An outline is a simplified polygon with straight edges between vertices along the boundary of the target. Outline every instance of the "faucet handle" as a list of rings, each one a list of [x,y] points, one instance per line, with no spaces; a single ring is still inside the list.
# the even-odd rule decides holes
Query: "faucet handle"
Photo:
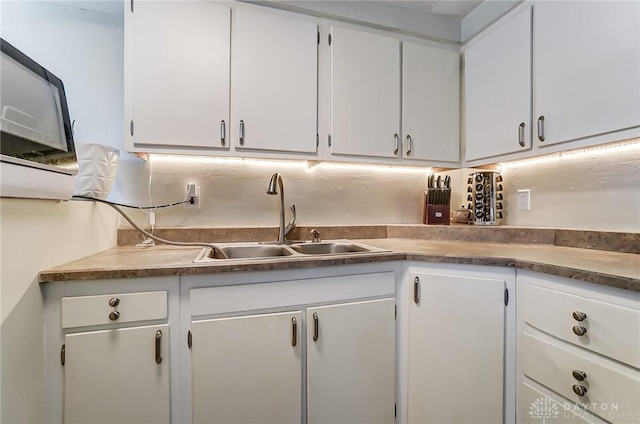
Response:
[[[315,243],[317,243],[321,241],[320,237],[320,233],[315,229],[312,229],[311,232],[313,239],[312,237],[312,242]]]
[[[291,232],[296,226],[296,217],[297,217],[296,213],[296,209],[294,204],[290,205],[290,209],[293,215],[291,219],[285,229],[285,236]]]

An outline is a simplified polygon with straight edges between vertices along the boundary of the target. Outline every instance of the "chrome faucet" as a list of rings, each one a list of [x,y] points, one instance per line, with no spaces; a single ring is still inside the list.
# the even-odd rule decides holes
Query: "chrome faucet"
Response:
[[[283,181],[280,174],[276,172],[272,176],[269,182],[267,190],[266,189],[267,194],[274,195],[278,194],[278,189],[279,187],[280,199],[280,211],[279,234],[278,243],[284,245],[286,236],[296,227],[296,213],[295,204],[290,207],[293,217],[285,228],[284,195]]]

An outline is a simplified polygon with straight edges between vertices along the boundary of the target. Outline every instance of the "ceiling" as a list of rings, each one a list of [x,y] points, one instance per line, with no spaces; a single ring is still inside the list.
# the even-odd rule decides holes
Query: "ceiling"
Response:
[[[416,12],[450,16],[459,19],[464,17],[484,0],[386,0],[380,2],[390,5],[412,10]],[[95,12],[117,15],[122,15],[124,10],[124,1],[120,0],[49,0],[48,3],[53,3],[65,6],[77,8]]]

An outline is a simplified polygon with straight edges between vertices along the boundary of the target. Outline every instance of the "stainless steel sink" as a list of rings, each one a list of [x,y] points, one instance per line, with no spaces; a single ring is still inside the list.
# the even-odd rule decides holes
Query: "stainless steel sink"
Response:
[[[222,260],[255,259],[271,259],[279,257],[307,257],[317,255],[332,255],[373,252],[384,252],[385,250],[346,240],[336,240],[313,243],[311,242],[297,242],[286,244],[248,243],[227,243],[215,244],[216,248],[210,247],[206,247],[201,250],[193,263],[201,263]]]
[[[334,254],[347,253],[368,252],[372,251],[372,248],[354,244],[353,243],[337,242],[321,242],[317,243],[312,243],[294,244],[289,247],[299,253],[307,255],[313,255]]]
[[[218,259],[238,259],[259,258],[270,258],[294,255],[296,252],[283,246],[275,245],[246,244],[244,245],[222,245],[215,250],[209,247],[204,247],[193,262],[205,262]],[[226,258],[219,252],[219,250],[226,254]]]

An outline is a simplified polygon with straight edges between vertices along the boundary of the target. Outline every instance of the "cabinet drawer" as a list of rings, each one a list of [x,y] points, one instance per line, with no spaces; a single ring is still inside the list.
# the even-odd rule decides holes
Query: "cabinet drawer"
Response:
[[[336,302],[361,298],[385,296],[393,296],[395,292],[395,274],[391,272],[379,272],[381,273],[362,274],[299,280],[215,287],[198,288],[190,290],[191,315],[196,316],[284,307],[307,304],[316,304],[326,302]]]
[[[90,296],[68,297],[62,298],[62,327],[67,328],[151,320],[167,319],[167,291],[162,291],[152,292],[116,294]]]
[[[547,340],[524,332],[519,340],[520,364],[521,373],[572,401],[587,408],[589,412],[600,416],[613,423],[630,422],[630,418],[640,416],[640,372],[588,352],[552,339]],[[581,382],[573,376],[573,371],[580,371],[587,375]],[[579,396],[574,391],[574,386],[580,386],[587,390],[585,395]]]
[[[521,320],[542,331],[585,348],[640,369],[640,310],[626,307],[560,291],[541,287],[530,284],[524,284],[519,291]],[[587,331],[583,336],[579,336],[574,333],[574,327],[582,327]],[[573,317],[574,312],[582,312],[587,316],[580,322]]]
[[[530,380],[527,380],[520,383],[518,390],[518,405],[517,424],[542,424],[543,418],[554,424],[607,424],[607,422],[587,412],[580,408],[576,408],[566,402],[559,396],[550,390],[538,385]]]

